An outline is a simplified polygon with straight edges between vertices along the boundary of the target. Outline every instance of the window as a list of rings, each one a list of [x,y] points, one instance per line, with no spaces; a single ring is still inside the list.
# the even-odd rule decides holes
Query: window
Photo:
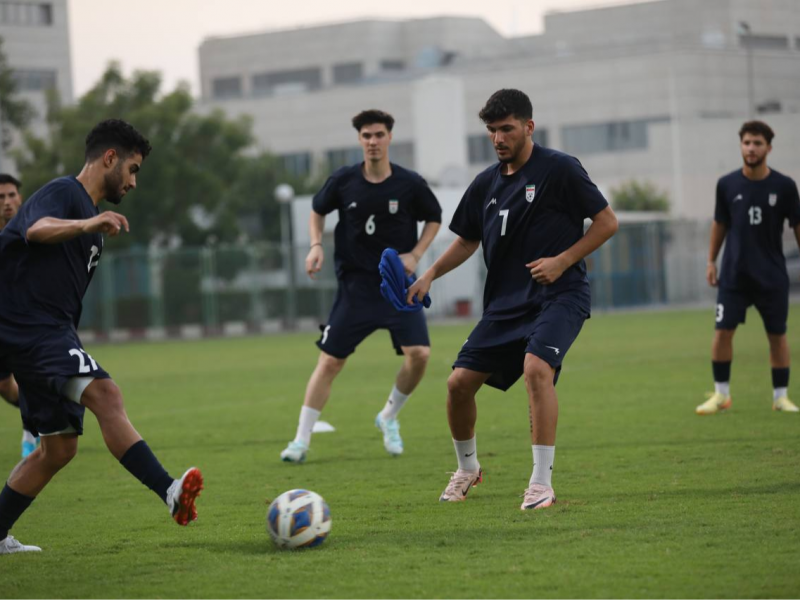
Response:
[[[282,95],[296,93],[301,93],[321,88],[321,71],[318,67],[305,69],[271,72],[254,75],[252,79],[253,96],[261,96]]]
[[[756,35],[748,34],[739,36],[740,45],[746,48],[773,50],[785,50],[789,49],[789,40],[786,36],[766,35]]]
[[[414,169],[414,146],[412,142],[395,142],[390,145],[389,154],[391,162],[409,169]]]
[[[285,154],[280,156],[285,170],[289,173],[297,177],[304,177],[310,174],[311,168],[311,154],[308,152],[302,152],[300,153]]]
[[[212,80],[212,93],[213,97],[218,99],[235,98],[240,98],[242,94],[241,78],[237,76],[233,77],[228,77],[216,78]]]
[[[37,26],[49,26],[53,24],[52,5],[47,3],[29,3],[0,1],[0,25]]]
[[[329,169],[332,172],[344,166],[352,165],[363,161],[363,152],[360,146],[356,147],[327,150],[326,155]]]
[[[56,88],[57,76],[56,71],[44,70],[14,70],[13,74],[17,88],[20,92],[37,92]]]
[[[344,64],[338,64],[333,66],[333,80],[334,84],[346,84],[355,83],[361,80],[363,76],[363,67],[361,63],[346,63]]]
[[[487,133],[468,136],[468,158],[469,164],[477,164],[490,163],[496,161],[497,157],[492,140]],[[535,129],[532,138],[534,143],[545,146],[547,145],[548,137],[546,128]]]
[[[387,59],[380,61],[380,70],[385,72],[386,71],[403,71],[405,68],[405,62],[402,60]]]
[[[649,120],[623,121],[587,125],[567,126],[562,128],[562,140],[564,152],[577,155],[593,153],[614,152],[627,150],[644,149],[648,147],[647,127],[650,122],[659,121],[664,119],[653,119]]]

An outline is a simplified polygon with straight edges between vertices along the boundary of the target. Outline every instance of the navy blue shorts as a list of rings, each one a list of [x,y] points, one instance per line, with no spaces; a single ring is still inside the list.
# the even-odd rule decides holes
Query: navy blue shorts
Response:
[[[524,372],[525,355],[530,353],[545,361],[555,370],[554,383],[558,380],[563,360],[579,333],[585,320],[589,317],[589,311],[580,304],[561,296],[546,303],[538,310],[518,318],[500,321],[481,320],[469,335],[453,366],[491,374],[486,384],[504,391],[510,388]]]
[[[66,432],[83,433],[84,406],[64,396],[64,388],[68,381],[76,377],[87,377],[97,379],[107,379],[111,376],[84,350],[76,331],[72,328],[55,328],[39,335],[30,346],[10,352],[5,344],[3,363],[13,372],[20,389],[20,408],[24,422],[36,433],[44,435]]]
[[[717,298],[715,328],[719,330],[735,330],[739,324],[745,323],[747,309],[754,304],[761,316],[767,333],[781,335],[786,333],[789,309],[788,290],[764,290],[754,286],[741,289],[731,289],[719,288]]]
[[[427,324],[423,311],[412,313],[397,311],[380,293],[380,280],[348,276],[339,281],[339,288],[327,324],[321,326],[322,334],[316,345],[326,353],[337,358],[346,359],[365,338],[378,329],[386,329],[390,332],[391,340],[397,354],[402,356],[401,346],[430,346]]]

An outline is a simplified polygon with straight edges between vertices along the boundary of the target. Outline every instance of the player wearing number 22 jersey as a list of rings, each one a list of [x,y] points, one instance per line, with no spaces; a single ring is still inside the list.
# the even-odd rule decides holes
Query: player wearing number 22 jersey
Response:
[[[768,125],[760,121],[749,121],[742,126],[739,133],[743,167],[720,178],[717,185],[714,221],[712,225],[707,274],[708,284],[719,287],[716,308],[716,329],[712,347],[712,369],[716,388],[707,401],[696,407],[696,413],[702,415],[715,414],[730,408],[732,404],[729,383],[733,350],[733,336],[738,325],[744,323],[748,307],[754,305],[762,318],[769,342],[773,385],[773,410],[785,412],[800,412],[788,397],[789,369],[789,350],[786,334],[787,330],[789,282],[782,245],[784,228],[787,220],[800,246],[800,199],[795,181],[766,165],[774,133]],[[725,246],[720,272],[717,278],[716,260],[724,240]]]

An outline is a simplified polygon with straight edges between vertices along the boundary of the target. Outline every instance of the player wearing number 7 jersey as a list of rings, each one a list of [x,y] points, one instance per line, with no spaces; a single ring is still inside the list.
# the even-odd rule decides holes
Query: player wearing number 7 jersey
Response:
[[[789,281],[782,246],[784,223],[788,219],[800,247],[800,199],[795,181],[767,166],[767,159],[774,133],[768,125],[760,121],[745,122],[739,132],[743,167],[718,179],[715,212],[711,232],[706,281],[712,286],[718,286],[716,313],[716,329],[712,345],[712,368],[716,388],[707,401],[695,408],[698,415],[715,414],[730,408],[732,403],[729,383],[733,351],[733,338],[737,325],[744,323],[747,308],[753,304],[761,315],[769,341],[773,388],[773,411],[800,412],[788,398],[790,357],[786,333],[787,328]],[[719,277],[715,263],[724,240],[726,244]]]
[[[101,257],[104,233],[114,237],[129,228],[125,216],[111,211],[99,213],[97,206],[102,199],[117,205],[128,191],[136,187],[137,174],[151,149],[147,140],[130,125],[117,119],[100,122],[86,137],[85,165],[78,177],[64,177],[52,181],[35,193],[0,234],[0,370],[13,371],[20,387],[20,405],[24,418],[38,430],[42,445],[15,467],[0,494],[0,554],[41,550],[35,546],[24,546],[8,534],[10,529],[57,472],[69,463],[77,452],[78,438],[82,433],[85,407],[95,414],[108,449],[128,471],[166,502],[173,518],[182,526],[197,517],[193,502],[202,487],[202,474],[194,467],[178,480],[171,478],[127,418],[120,390],[107,373],[83,348],[77,333],[84,295]]]
[[[321,351],[316,368],[308,381],[295,438],[280,455],[284,462],[304,462],[310,442],[312,429],[329,397],[333,381],[361,341],[377,329],[388,329],[397,354],[406,356],[384,408],[376,417],[375,424],[382,431],[385,450],[394,456],[404,452],[397,415],[423,376],[430,352],[430,345],[425,317],[421,311],[415,313],[398,311],[381,296],[378,266],[384,249],[393,247],[399,254],[407,273],[411,274],[438,231],[441,221],[441,206],[421,175],[390,162],[389,151],[394,121],[392,116],[380,110],[365,110],[351,120],[363,151],[364,162],[337,170],[314,197],[310,221],[310,250],[306,260],[306,271],[312,279],[321,269],[324,257],[322,244],[325,216],[335,210],[339,214],[334,236],[334,259],[338,290],[328,321],[322,328],[322,335],[317,344]],[[426,222],[418,238],[419,221]]]

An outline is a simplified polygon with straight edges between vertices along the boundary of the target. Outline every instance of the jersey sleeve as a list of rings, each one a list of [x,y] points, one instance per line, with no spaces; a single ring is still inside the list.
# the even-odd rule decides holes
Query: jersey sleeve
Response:
[[[420,177],[417,183],[417,191],[415,195],[413,205],[415,218],[419,221],[441,223],[442,219],[442,209],[437,199],[428,185],[424,178]]]
[[[788,200],[786,207],[786,217],[788,220],[791,227],[796,228],[800,223],[800,194],[798,194],[798,189],[796,183],[790,180]]]
[[[482,240],[482,217],[481,212],[483,195],[480,191],[481,187],[476,179],[469,187],[464,194],[457,207],[453,216],[449,227],[452,232],[461,237],[467,240],[478,241]]]
[[[722,180],[717,181],[716,196],[714,216],[714,220],[719,223],[725,225],[730,225],[731,219],[729,207],[726,201],[723,187]]]
[[[80,218],[76,206],[80,199],[71,186],[63,184],[54,184],[44,193],[37,196],[24,205],[25,210],[20,211],[19,215],[22,222],[19,226],[19,230],[23,238],[27,240],[27,232],[35,223],[44,218],[53,218],[65,220],[69,219]]]
[[[335,173],[329,177],[323,186],[314,196],[312,202],[312,207],[315,212],[322,215],[327,215],[340,207],[339,178]]]
[[[563,175],[563,189],[567,203],[567,208],[571,216],[577,221],[583,222],[584,219],[592,217],[607,207],[608,203],[579,161],[570,156],[565,159]]]

